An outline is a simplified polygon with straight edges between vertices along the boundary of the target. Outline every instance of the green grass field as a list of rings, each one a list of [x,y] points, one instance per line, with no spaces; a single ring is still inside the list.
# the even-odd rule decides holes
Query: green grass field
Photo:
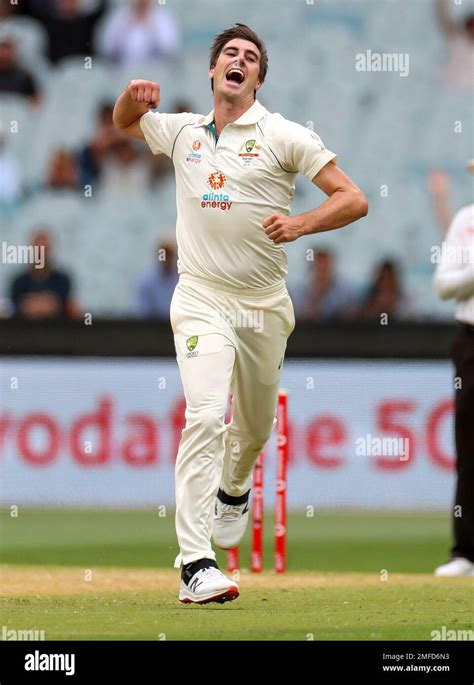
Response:
[[[262,575],[248,573],[248,544],[241,547],[240,598],[226,605],[184,606],[177,601],[179,574],[172,566],[177,551],[172,512],[162,519],[155,511],[23,510],[14,518],[7,509],[0,512],[2,546],[0,595],[2,624],[13,630],[44,629],[46,639],[340,639],[431,639],[431,631],[444,627],[457,630],[472,630],[473,578],[434,579],[432,569],[446,559],[449,542],[449,516],[436,513],[413,514],[333,512],[318,513],[313,519],[293,513],[289,519],[288,548],[288,573],[280,577],[272,572],[272,519],[266,521],[265,555],[267,571]],[[225,567],[224,555],[220,553],[217,560]]]

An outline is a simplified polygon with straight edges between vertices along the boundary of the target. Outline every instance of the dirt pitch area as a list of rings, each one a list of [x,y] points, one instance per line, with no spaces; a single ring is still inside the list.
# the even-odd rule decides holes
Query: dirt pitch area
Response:
[[[161,591],[177,588],[179,576],[178,570],[163,570],[110,568],[52,567],[27,567],[3,565],[0,568],[0,596],[69,594],[114,592]],[[243,569],[236,579],[243,589],[268,589],[273,588],[278,590],[357,587],[376,587],[386,582],[391,586],[408,584],[412,586],[427,587],[439,584],[441,580],[427,574],[389,574],[386,581],[382,581],[379,574],[289,572],[285,574],[276,574],[270,571],[255,574]],[[470,579],[454,579],[456,585]],[[443,583],[452,583],[453,579],[442,579]]]
[[[158,640],[277,640],[338,639],[429,639],[433,630],[443,625],[455,625],[459,629],[470,629],[473,578],[438,579],[432,575],[412,574],[388,574],[386,581],[379,573],[290,572],[278,576],[269,570],[259,575],[242,570],[239,580],[241,594],[238,601],[222,605],[185,605],[178,602],[179,570],[111,567],[2,565],[0,569],[0,609],[4,625],[13,630],[38,629],[43,630],[47,640]]]

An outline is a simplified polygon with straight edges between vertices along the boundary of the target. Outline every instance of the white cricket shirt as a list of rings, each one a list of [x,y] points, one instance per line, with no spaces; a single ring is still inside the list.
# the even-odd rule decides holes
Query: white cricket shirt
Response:
[[[257,101],[236,121],[225,126],[217,141],[214,133],[208,127],[213,123],[214,111],[206,116],[190,113],[173,114],[148,112],[141,117],[140,124],[152,154],[165,154],[173,160],[176,175],[178,272],[212,280],[224,286],[256,289],[277,284],[287,275],[287,257],[283,244],[274,244],[265,233],[262,224],[265,218],[274,213],[289,214],[294,193],[296,177],[299,171],[312,180],[325,165],[336,158],[335,154],[325,148],[319,136],[310,130],[275,113],[271,113]]]
[[[456,298],[456,311],[455,315],[457,320],[474,326],[474,203],[461,209],[455,216],[450,226],[441,250],[441,258],[436,270],[434,278],[435,287],[440,297],[444,299]]]

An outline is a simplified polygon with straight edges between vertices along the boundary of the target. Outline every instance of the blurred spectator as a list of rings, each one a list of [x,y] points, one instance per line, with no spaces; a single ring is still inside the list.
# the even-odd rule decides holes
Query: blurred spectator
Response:
[[[169,321],[169,313],[171,300],[179,277],[176,262],[176,247],[172,238],[167,238],[158,243],[157,257],[155,265],[140,281],[137,289],[136,306],[136,315],[141,318],[154,318],[164,321]]]
[[[16,9],[17,6],[11,4],[10,0],[0,0],[0,20],[5,19],[11,16]]]
[[[84,186],[99,180],[105,159],[114,152],[115,147],[122,137],[114,125],[112,116],[114,104],[105,103],[100,106],[98,117],[98,126],[95,134],[92,139],[83,149],[79,154],[79,160],[81,168],[81,185]]]
[[[177,113],[194,112],[193,108],[190,102],[186,100],[175,100],[172,105],[170,112],[173,113]]]
[[[309,275],[304,286],[291,294],[295,307],[295,314],[299,320],[328,320],[342,318],[354,304],[353,290],[337,277],[334,256],[330,251],[321,249],[314,252],[314,261],[309,262]]]
[[[358,317],[363,319],[374,320],[379,320],[381,315],[385,314],[392,319],[399,319],[404,317],[407,312],[407,308],[401,285],[401,277],[397,266],[392,260],[384,260],[376,269],[372,282],[358,312]]]
[[[13,93],[26,96],[32,104],[38,104],[40,99],[38,89],[34,79],[30,73],[19,65],[15,42],[9,37],[0,39],[0,92],[9,93]]]
[[[73,154],[65,149],[59,149],[53,154],[47,171],[46,182],[46,187],[52,190],[79,190],[79,169]]]
[[[113,147],[113,154],[109,155],[105,160],[102,168],[101,179],[101,187],[105,192],[126,193],[139,193],[146,189],[150,184],[150,167],[147,161],[144,160],[142,154],[138,151],[134,142],[126,138],[121,138]]]
[[[437,0],[436,5],[437,15],[439,24],[447,40],[448,53],[444,69],[444,80],[446,84],[455,87],[473,89],[474,40],[474,11],[465,16],[464,20],[459,23],[452,18],[447,0]]]
[[[136,149],[133,143],[118,132],[113,122],[113,103],[103,103],[99,108],[96,132],[90,142],[79,152],[78,157],[80,167],[81,187],[96,182],[101,182],[103,187],[112,189],[115,183],[119,183],[119,190],[137,190],[144,189],[151,183],[159,183],[173,172],[173,165],[170,159],[165,155],[142,156]],[[170,113],[192,112],[190,104],[183,100],[178,100],[171,106]]]
[[[13,316],[17,318],[30,319],[49,319],[70,318],[76,314],[74,305],[71,299],[71,279],[66,273],[54,268],[51,257],[51,238],[48,232],[44,230],[38,230],[32,236],[31,245],[40,251],[41,259],[35,264],[31,264],[28,269],[13,280],[11,287],[11,299],[13,306]]]
[[[166,8],[159,7],[150,0],[129,0],[128,6],[115,9],[106,20],[103,35],[97,50],[116,64],[127,65],[165,59],[177,53],[180,47],[180,39],[177,21],[174,14]]]
[[[5,143],[5,134],[2,122],[0,122],[0,210],[10,209],[14,207],[19,200],[21,196],[22,191],[21,174],[19,165],[15,158],[10,155],[6,150]]]
[[[49,43],[48,55],[51,62],[55,63],[65,57],[75,55],[84,55],[91,56],[95,53],[92,39],[96,24],[104,12],[107,5],[107,0],[99,0],[96,9],[91,12],[83,9],[81,0],[42,0],[41,3],[29,1],[28,14],[38,19],[43,25],[48,35]]]

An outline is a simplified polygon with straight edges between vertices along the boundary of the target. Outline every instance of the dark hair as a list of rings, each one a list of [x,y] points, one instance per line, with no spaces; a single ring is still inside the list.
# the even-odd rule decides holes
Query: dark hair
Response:
[[[266,48],[264,43],[254,31],[246,25],[241,23],[237,23],[232,27],[215,36],[210,52],[210,68],[215,67],[218,58],[226,44],[232,40],[238,38],[254,43],[260,52],[260,64],[259,79],[260,83],[264,82],[268,69],[268,57]],[[211,88],[214,92],[214,86],[213,79],[211,79]]]
[[[102,101],[104,102],[101,102],[98,108],[98,113],[99,117],[101,117],[105,115],[112,114],[114,107],[114,103],[106,101]]]
[[[464,17],[464,26],[466,30],[470,30],[471,26],[474,25],[474,12],[470,13]]]
[[[327,257],[333,260],[334,256],[334,255],[332,251],[328,249],[324,248],[316,247],[316,245],[313,249],[314,255],[316,257]]]
[[[397,263],[393,260],[388,258],[381,261],[377,266],[374,273],[370,291],[370,297],[374,296],[379,286],[385,272],[390,272],[393,276],[396,290],[398,295],[401,295],[400,271]]]

